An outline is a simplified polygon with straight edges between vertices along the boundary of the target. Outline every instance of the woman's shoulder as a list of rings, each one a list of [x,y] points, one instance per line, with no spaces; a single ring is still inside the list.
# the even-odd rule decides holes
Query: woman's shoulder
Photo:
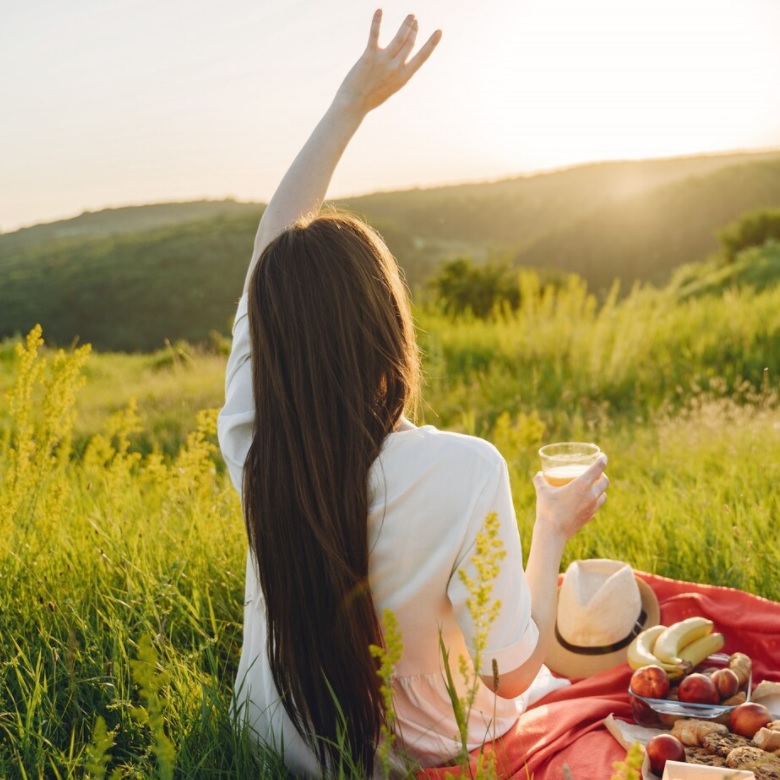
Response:
[[[369,485],[370,500],[378,526],[394,529],[404,538],[405,533],[420,539],[422,534],[433,544],[440,543],[451,552],[460,549],[475,522],[479,527],[488,511],[512,512],[501,503],[508,495],[508,476],[505,462],[495,446],[483,439],[465,434],[441,430],[429,425],[391,433],[371,471]]]
[[[490,471],[505,460],[493,444],[476,436],[438,429],[430,424],[417,427],[411,425],[389,435],[383,450],[383,455],[393,455],[398,458],[414,462],[418,467],[426,462],[479,471]]]

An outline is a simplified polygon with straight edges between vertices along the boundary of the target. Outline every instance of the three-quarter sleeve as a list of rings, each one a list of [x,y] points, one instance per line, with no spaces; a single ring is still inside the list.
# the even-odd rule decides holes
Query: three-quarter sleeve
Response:
[[[242,494],[243,470],[252,439],[255,414],[252,381],[251,347],[247,309],[248,297],[245,293],[239,301],[233,328],[233,341],[226,371],[225,403],[218,416],[218,438],[223,457],[227,465],[231,480],[238,493]]]
[[[486,517],[492,513],[496,514],[499,525],[496,537],[505,553],[492,580],[491,604],[500,601],[500,609],[497,617],[487,631],[485,645],[481,652],[479,673],[490,675],[494,659],[500,673],[510,672],[522,665],[531,655],[538,641],[539,631],[531,616],[531,598],[523,567],[521,544],[512,500],[508,473],[505,462],[501,458],[486,479],[480,493],[471,509],[463,545],[456,558],[454,570],[447,591],[455,618],[463,634],[472,660],[476,663],[479,628],[468,606],[468,601],[473,598],[458,571],[462,570],[474,583],[479,583],[480,577],[475,563],[477,534],[483,530]]]

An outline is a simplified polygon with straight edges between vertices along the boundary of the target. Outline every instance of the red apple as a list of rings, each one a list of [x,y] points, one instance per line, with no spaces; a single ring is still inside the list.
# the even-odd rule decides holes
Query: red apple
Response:
[[[667,672],[659,666],[655,665],[648,665],[637,670],[633,673],[630,683],[630,689],[636,694],[643,697],[661,699],[666,697],[670,689],[670,681]]]
[[[736,694],[739,689],[739,679],[733,670],[726,668],[717,670],[710,676],[717,689],[721,700],[727,699]]]
[[[633,718],[638,725],[653,727],[657,727],[661,725],[658,714],[644,701],[631,696],[631,707]]]
[[[750,739],[763,727],[772,721],[772,717],[765,706],[756,702],[746,702],[732,709],[729,718],[729,724],[731,731],[739,735]]]
[[[650,764],[651,771],[656,775],[660,777],[663,773],[666,762],[670,760],[681,762],[686,762],[686,755],[684,747],[681,741],[671,734],[660,734],[651,738],[646,745],[646,749]]]
[[[720,701],[720,696],[716,687],[711,678],[701,673],[693,673],[682,679],[678,687],[678,692],[679,700],[687,703],[718,704]]]

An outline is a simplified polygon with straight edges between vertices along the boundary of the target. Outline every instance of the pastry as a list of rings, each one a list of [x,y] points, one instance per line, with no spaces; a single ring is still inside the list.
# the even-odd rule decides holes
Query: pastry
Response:
[[[709,721],[688,718],[674,722],[672,729],[672,734],[680,740],[685,746],[700,746],[704,737],[712,733],[724,734],[729,732],[725,725]]]
[[[702,746],[710,752],[726,758],[733,749],[750,745],[750,741],[742,737],[732,733],[720,733],[714,732],[705,736],[702,740]]]

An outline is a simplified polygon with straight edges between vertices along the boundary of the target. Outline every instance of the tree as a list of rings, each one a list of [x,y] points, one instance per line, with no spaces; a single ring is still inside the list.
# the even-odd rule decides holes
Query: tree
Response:
[[[445,262],[433,278],[431,283],[446,313],[453,315],[462,314],[469,311],[477,317],[486,318],[496,306],[507,304],[513,309],[518,309],[520,301],[520,294],[516,270],[511,270],[505,262],[490,261],[483,265],[476,265],[471,258],[459,257]]]
[[[767,241],[772,240],[780,241],[780,208],[768,208],[745,213],[716,233],[720,242],[724,259],[729,263],[733,262],[739,252],[750,247],[763,246]]]

